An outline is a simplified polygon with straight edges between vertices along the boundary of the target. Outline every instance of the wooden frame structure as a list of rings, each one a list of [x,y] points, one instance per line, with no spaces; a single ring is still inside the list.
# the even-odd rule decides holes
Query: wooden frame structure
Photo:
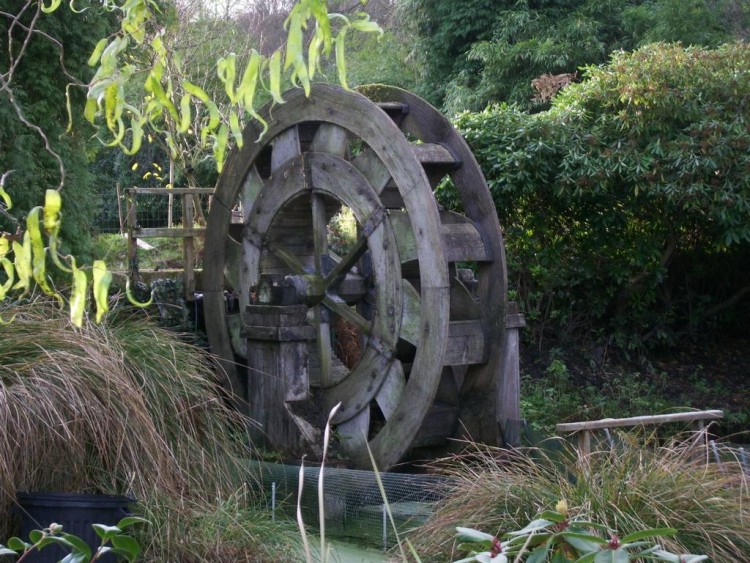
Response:
[[[337,403],[342,403],[332,421],[352,465],[371,468],[370,451],[380,469],[389,469],[415,445],[428,446],[459,433],[485,443],[499,444],[506,425],[519,423],[517,332],[524,319],[507,305],[504,247],[494,203],[478,165],[463,139],[444,116],[418,97],[397,88],[373,87],[357,93],[317,83],[308,97],[299,88],[284,95],[286,104],[261,112],[270,127],[263,134],[253,123],[245,129],[243,147],[232,152],[221,175],[209,212],[203,271],[204,313],[211,350],[222,360],[233,396],[261,424],[256,437],[277,450],[298,451],[316,440],[326,413]],[[327,233],[332,220],[344,206],[353,212],[358,234],[350,247],[340,251],[332,247]],[[432,192],[444,178],[450,178],[461,200],[463,214],[440,210]],[[343,326],[357,335],[360,346],[356,360],[346,366],[336,350]],[[226,311],[226,293],[235,293],[240,305],[237,313]],[[242,225],[232,224],[232,210],[243,209]],[[247,369],[237,369],[237,355],[246,357]]]

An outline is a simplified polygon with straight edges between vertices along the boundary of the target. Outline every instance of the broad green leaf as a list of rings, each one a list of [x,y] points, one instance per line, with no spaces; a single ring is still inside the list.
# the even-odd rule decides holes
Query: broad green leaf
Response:
[[[132,537],[124,534],[120,534],[112,537],[112,544],[119,553],[126,553],[129,560],[134,560],[140,552],[140,547],[138,542]]]
[[[74,552],[67,554],[59,563],[87,563],[92,559],[89,551],[88,557],[86,553],[78,552],[74,551]]]
[[[95,260],[92,268],[93,278],[93,293],[96,306],[96,323],[100,322],[109,309],[108,302],[108,293],[112,278],[112,273],[108,270],[103,260]]]
[[[116,535],[121,533],[123,531],[117,526],[109,526],[101,524],[93,524],[92,526],[94,530],[101,540],[107,540],[112,538]]]
[[[456,527],[456,531],[458,535],[458,541],[467,541],[471,542],[486,541],[492,541],[496,538],[493,535],[470,528],[460,527]]]
[[[77,536],[72,534],[63,533],[61,536],[68,541],[70,545],[72,545],[75,551],[86,555],[88,559],[85,560],[91,559],[91,550],[87,543],[83,540]]]
[[[556,511],[546,510],[539,514],[539,518],[549,520],[556,523],[560,523],[565,521],[566,516]]]
[[[649,529],[635,532],[627,535],[620,539],[621,543],[629,543],[648,538],[669,536],[673,536],[677,534],[677,530],[674,528],[656,528],[654,529]]]
[[[530,522],[523,529],[505,534],[509,536],[526,535],[530,533],[545,529],[551,525],[555,523],[546,519],[535,519]]]
[[[9,538],[7,544],[9,548],[17,552],[19,551],[23,551],[31,547],[31,544],[25,542],[18,537],[13,537]]]
[[[45,535],[41,530],[35,529],[36,530],[31,530],[28,535],[30,541],[34,544],[36,544],[40,542],[45,536]]]
[[[141,523],[146,524],[150,522],[143,518],[134,516],[130,516],[122,519],[117,523],[117,526],[122,529],[124,529],[132,525]]]
[[[625,550],[621,549],[611,550],[613,549],[605,549],[597,553],[594,559],[594,563],[629,563],[629,555]]]
[[[545,562],[551,546],[551,542],[547,542],[530,553],[526,560],[526,563],[541,563]]]

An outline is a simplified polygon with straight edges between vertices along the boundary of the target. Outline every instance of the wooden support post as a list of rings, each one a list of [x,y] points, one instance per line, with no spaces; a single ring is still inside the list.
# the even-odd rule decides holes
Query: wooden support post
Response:
[[[128,267],[130,280],[133,285],[139,281],[139,273],[137,245],[137,233],[136,200],[134,191],[131,189],[126,189],[127,209],[127,214],[126,221],[127,225],[128,247]]]
[[[194,240],[193,236],[185,236],[183,239],[183,267],[184,297],[187,302],[194,302],[195,286],[195,261]],[[193,197],[190,195],[182,195],[182,227],[186,232],[190,232],[193,227]]]
[[[516,446],[520,444],[521,413],[520,408],[520,359],[519,344],[520,338],[519,329],[525,326],[524,316],[519,311],[518,303],[513,302],[507,302],[505,327],[506,331],[506,345],[502,365],[501,381],[498,387],[498,422],[502,431],[503,438],[505,445]]]
[[[300,420],[292,413],[290,403],[306,400],[309,396],[308,343],[315,339],[315,329],[307,321],[307,307],[303,305],[282,306],[262,305],[247,306],[244,318],[244,333],[248,342],[247,351],[248,400],[250,417],[260,425],[251,429],[251,436],[255,442],[297,457],[305,454],[310,445],[309,441],[318,440],[318,436],[310,434],[315,430],[307,426],[300,426]]]

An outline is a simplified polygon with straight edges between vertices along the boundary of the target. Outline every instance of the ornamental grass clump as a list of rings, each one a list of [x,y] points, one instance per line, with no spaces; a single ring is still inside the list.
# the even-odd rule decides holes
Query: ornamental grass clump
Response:
[[[94,492],[131,495],[138,499],[137,511],[151,522],[141,539],[148,557],[156,561],[177,560],[222,560],[215,557],[203,559],[198,554],[221,548],[263,554],[262,540],[249,533],[227,545],[209,546],[211,539],[200,538],[198,547],[184,533],[186,520],[223,510],[231,498],[241,517],[245,509],[257,506],[261,500],[246,492],[239,500],[235,495],[248,478],[242,462],[251,452],[246,430],[248,422],[229,407],[216,378],[213,362],[206,353],[150,321],[145,312],[124,308],[113,311],[101,325],[86,321],[80,329],[71,325],[67,313],[53,303],[37,301],[0,312],[3,319],[14,319],[0,328],[0,461],[0,528],[7,525],[15,491]]]
[[[676,534],[659,540],[665,550],[675,553],[697,553],[707,555],[712,562],[750,561],[750,502],[749,479],[731,447],[719,446],[722,464],[716,464],[705,443],[705,433],[680,436],[663,445],[653,435],[642,439],[623,434],[614,448],[593,452],[584,465],[574,448],[565,442],[559,450],[532,449],[520,451],[506,451],[475,446],[471,452],[440,463],[441,469],[453,477],[451,494],[440,504],[430,521],[413,532],[411,538],[422,557],[431,560],[454,560],[462,555],[456,549],[455,526],[471,528],[500,537],[509,532],[521,529],[541,511],[565,498],[572,512],[585,514],[587,519],[622,537],[648,529],[675,528]]]

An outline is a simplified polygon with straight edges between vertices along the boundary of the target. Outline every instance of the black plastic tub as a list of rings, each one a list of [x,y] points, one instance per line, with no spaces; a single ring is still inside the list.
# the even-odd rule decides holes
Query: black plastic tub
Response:
[[[100,545],[100,540],[91,524],[115,525],[124,517],[131,514],[127,507],[135,501],[131,497],[108,495],[68,493],[17,493],[18,512],[20,516],[20,537],[27,542],[30,530],[47,528],[51,523],[62,524],[64,532],[73,534],[84,540],[92,548],[92,554]],[[24,560],[33,563],[56,563],[68,553],[57,545],[50,545],[39,551],[31,554]],[[109,553],[97,560],[103,562],[113,562],[118,560]]]

